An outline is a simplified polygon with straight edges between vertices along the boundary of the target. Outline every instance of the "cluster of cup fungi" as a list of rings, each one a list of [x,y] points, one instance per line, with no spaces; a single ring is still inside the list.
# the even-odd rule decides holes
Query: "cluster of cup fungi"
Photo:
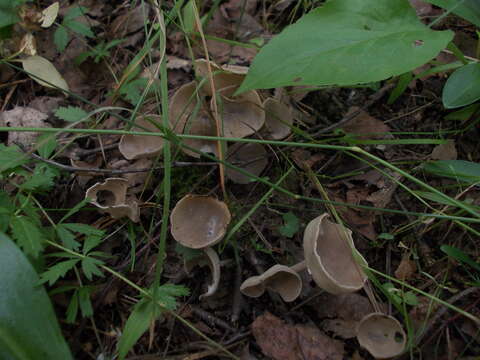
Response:
[[[263,103],[258,91],[249,91],[238,96],[233,95],[244,78],[248,68],[236,66],[221,67],[211,63],[213,83],[208,81],[208,64],[206,60],[197,60],[195,66],[197,75],[204,80],[200,82],[193,81],[180,87],[171,98],[169,112],[171,129],[178,134],[217,136],[217,128],[211,111],[216,110],[222,119],[223,135],[228,138],[242,138],[260,133],[264,139],[281,140],[290,134],[293,118],[292,109],[278,98],[268,98]],[[329,215],[325,213],[308,222],[303,235],[304,261],[292,266],[276,264],[262,274],[248,278],[241,285],[240,290],[246,297],[259,298],[267,289],[277,293],[286,302],[292,302],[299,297],[302,287],[301,271],[307,271],[318,287],[335,296],[362,290],[367,280],[365,270],[367,262],[355,248],[351,231],[342,225],[329,220]],[[170,214],[171,234],[176,241],[187,248],[201,250],[202,256],[184,262],[187,273],[195,266],[207,264],[212,274],[212,280],[206,292],[200,296],[200,300],[214,294],[218,288],[220,280],[220,259],[213,247],[224,238],[231,219],[230,211],[225,203],[213,197],[189,194],[179,200]],[[407,337],[400,323],[393,317],[380,312],[374,312],[364,317],[357,325],[357,338],[361,346],[367,349],[375,358],[382,359],[396,356],[405,351]],[[139,208],[135,194],[128,194],[128,181],[124,178],[110,178],[87,189],[86,197],[95,205],[115,218],[128,217],[135,222],[139,221]],[[236,143],[228,147],[226,155],[227,161],[257,176],[263,171],[267,164],[266,151],[260,143]],[[126,159],[131,160],[156,157],[161,153],[165,139],[157,136],[125,135],[120,139],[119,150]],[[184,139],[183,153],[198,159],[203,151],[219,155],[216,140]],[[160,131],[150,120],[162,121],[158,115],[138,117],[136,123],[139,130]],[[242,184],[250,183],[251,178],[238,171],[227,169],[225,175],[231,181]],[[111,192],[112,196],[105,202],[98,201],[97,196],[102,189]],[[213,104],[215,94],[221,105]]]

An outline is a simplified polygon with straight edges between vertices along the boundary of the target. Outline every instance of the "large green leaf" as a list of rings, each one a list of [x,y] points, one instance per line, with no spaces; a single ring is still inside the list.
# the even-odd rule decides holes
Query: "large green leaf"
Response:
[[[480,164],[472,162],[461,160],[440,160],[426,163],[422,168],[427,172],[439,176],[452,178],[458,181],[468,183],[480,183]]]
[[[447,108],[455,108],[471,104],[480,98],[480,64],[476,63],[472,63],[459,68],[451,74],[446,83],[443,90],[442,97],[443,105]]]
[[[323,6],[314,10],[286,29],[263,48],[255,58],[249,72],[238,93],[252,89],[277,87],[295,85],[350,85],[377,81],[402,74],[424,64],[436,56],[449,42],[453,37],[452,31],[433,31],[421,23],[406,0],[330,0]]]
[[[5,360],[67,360],[72,359],[70,351],[61,333],[53,308],[44,288],[38,284],[39,278],[35,271],[23,254],[6,235],[0,233],[0,359]]]
[[[18,10],[18,6],[27,1],[25,0],[0,0],[0,28],[13,24],[19,21],[18,15],[17,14]]]
[[[480,28],[480,2],[477,0],[423,0],[425,1],[445,9],[452,12],[457,15],[466,19]]]

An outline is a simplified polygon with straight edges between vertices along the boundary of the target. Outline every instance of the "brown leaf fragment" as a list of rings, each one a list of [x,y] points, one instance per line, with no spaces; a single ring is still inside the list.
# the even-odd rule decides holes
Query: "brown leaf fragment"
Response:
[[[24,107],[16,106],[14,109],[6,111],[0,112],[0,124],[3,124],[8,127],[35,127],[39,128],[52,127],[45,121],[48,119],[48,115],[30,107]],[[31,149],[35,143],[39,133],[33,132],[16,132],[12,131],[8,133],[8,145],[10,146],[16,143],[23,145],[27,149]]]
[[[350,320],[346,320],[335,318],[337,319],[328,319],[323,321],[321,325],[323,330],[334,333],[335,335],[344,339],[348,339],[356,337],[356,327],[359,321]]]
[[[298,341],[300,350],[301,358],[305,360],[343,360],[344,346],[342,342],[332,339],[321,332],[317,327],[309,325],[296,325],[295,327],[297,331]]]
[[[417,16],[424,16],[429,15],[433,8],[431,4],[426,2],[422,0],[409,0],[411,6],[415,9]]]
[[[361,110],[357,107],[351,107],[347,113],[346,116],[360,110],[359,114],[352,119],[352,120],[342,127],[345,132],[356,135],[358,139],[378,139],[385,138],[386,133],[390,133],[390,128],[381,121],[371,116],[365,111]]]
[[[416,273],[417,269],[415,262],[410,259],[408,254],[405,254],[402,259],[398,267],[395,271],[395,277],[400,280],[404,281],[409,279]]]
[[[457,158],[457,152],[454,140],[450,140],[446,143],[437,145],[433,150],[430,157],[434,160],[456,160]]]
[[[328,293],[324,293],[312,301],[311,305],[316,311],[320,318],[332,318],[337,317],[344,320],[353,320],[358,321],[368,314],[374,311],[374,310],[368,298],[357,293],[345,294],[337,296]]]
[[[252,325],[252,332],[264,355],[268,356],[276,360],[300,360],[296,329],[292,326],[285,323],[285,322],[268,312],[256,318]]]
[[[344,348],[342,342],[330,338],[313,325],[293,325],[287,324],[282,320],[267,312],[264,315],[258,316],[252,325],[252,331],[254,336],[264,355],[276,360],[340,360],[343,358]]]

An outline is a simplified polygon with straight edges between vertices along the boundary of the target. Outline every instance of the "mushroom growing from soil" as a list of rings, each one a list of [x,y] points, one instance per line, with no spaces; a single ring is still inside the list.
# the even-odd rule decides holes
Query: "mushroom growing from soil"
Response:
[[[170,104],[170,120],[172,124],[173,131],[178,134],[200,135],[207,136],[217,136],[214,101],[216,101],[218,113],[218,120],[221,125],[220,133],[225,137],[242,138],[254,134],[263,127],[265,120],[265,114],[259,94],[253,90],[238,96],[232,96],[246,75],[246,68],[238,67],[227,67],[223,68],[211,63],[215,95],[208,77],[208,68],[206,60],[199,60],[195,62],[197,75],[204,78],[200,87],[194,81],[179,88],[172,97]],[[217,153],[216,141],[199,139],[184,139],[184,144],[197,150],[203,152]],[[197,152],[181,147],[186,154],[195,157],[201,157]]]
[[[108,213],[115,219],[126,216],[135,222],[139,222],[139,211],[138,204],[134,196],[127,196],[128,180],[121,178],[108,178],[102,183],[97,183],[88,189],[87,189],[85,197],[91,201],[89,202],[96,206],[104,212]]]
[[[203,250],[203,255],[192,259],[185,262],[184,266],[187,274],[197,265],[203,266],[206,263],[211,270],[212,276],[212,282],[206,293],[200,296],[200,299],[213,295],[217,290],[220,279],[220,261],[218,256],[211,246],[219,242],[224,236],[231,217],[229,210],[226,204],[212,197],[197,195],[185,195],[175,206],[171,213],[170,219],[171,223],[171,233],[175,240],[183,246],[193,249],[199,249]]]
[[[157,155],[162,151],[164,144],[164,140],[161,136],[126,135],[122,135],[119,145],[119,150],[125,158],[129,160],[153,157]],[[142,117],[138,117],[135,121],[138,126],[133,126],[132,131],[149,131],[158,133],[159,129],[150,121]],[[161,118],[157,115],[150,115],[147,117],[152,119],[151,120],[161,124]]]
[[[263,274],[249,278],[242,283],[240,290],[244,295],[254,297],[261,296],[266,288],[279,292],[285,301],[293,301],[300,294],[301,282],[298,272],[307,269],[317,285],[328,292],[336,295],[353,292],[362,288],[367,278],[360,265],[366,265],[366,261],[354,247],[351,231],[338,224],[327,220],[328,214],[324,213],[311,221],[305,229],[303,245],[305,260],[291,267],[280,265],[275,265]],[[297,279],[293,274],[297,275]],[[288,294],[285,298],[284,294]]]
[[[394,357],[399,355],[405,350],[407,337],[399,321],[392,317],[381,313],[371,313],[363,318],[357,326],[357,338],[361,346],[368,350],[372,356],[378,359],[385,359]]]

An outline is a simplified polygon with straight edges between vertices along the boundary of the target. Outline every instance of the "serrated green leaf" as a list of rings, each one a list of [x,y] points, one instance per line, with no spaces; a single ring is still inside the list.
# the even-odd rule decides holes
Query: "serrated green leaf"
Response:
[[[19,188],[25,191],[45,191],[50,189],[54,184],[54,178],[59,175],[58,170],[47,164],[38,164],[35,169],[33,173],[26,181],[19,186]]]
[[[75,290],[72,296],[69,304],[66,311],[66,322],[69,323],[74,323],[78,313],[79,305],[78,292],[79,291]]]
[[[160,314],[160,309],[157,305],[146,299],[141,299],[135,306],[127,321],[118,345],[118,352],[119,360],[124,360],[127,354],[142,335],[149,327],[152,321],[155,321]]]
[[[72,356],[62,335],[50,300],[43,286],[38,286],[39,279],[37,274],[22,252],[4,235],[0,233],[0,282],[1,286],[0,297],[0,359],[5,360],[18,359],[27,360],[71,360]]]
[[[89,26],[80,22],[74,20],[70,20],[66,21],[64,19],[63,26],[64,26],[75,32],[79,34],[90,38],[94,38],[96,36],[95,35],[92,31]]]
[[[40,156],[47,159],[52,155],[54,151],[58,144],[54,135],[50,134],[44,134],[40,136],[39,136],[36,143],[37,143],[37,151]]]
[[[93,276],[94,275],[98,275],[96,276],[103,277],[104,276],[99,266],[103,265],[104,262],[98,259],[96,259],[91,257],[87,257],[83,259],[82,258],[81,264],[83,272],[85,276],[88,280],[92,280]]]
[[[65,121],[70,122],[77,122],[83,119],[83,120],[88,118],[88,113],[82,109],[78,107],[69,106],[67,107],[59,107],[55,112],[55,116]]]
[[[74,6],[68,10],[64,17],[64,21],[69,21],[81,16],[85,16],[87,14],[89,10],[87,7],[81,6]]]
[[[69,35],[67,29],[62,25],[57,28],[54,33],[54,42],[59,52],[63,53],[69,41]]]
[[[57,234],[59,238],[62,242],[65,247],[71,250],[76,250],[80,247],[80,243],[74,239],[77,237],[64,225],[66,224],[58,224],[55,229]]]
[[[480,2],[477,0],[425,0],[425,1],[453,12],[455,14],[466,19],[480,28]]]
[[[89,203],[89,200],[87,199],[83,199],[72,208],[64,215],[60,221],[60,224],[71,216],[76,213],[84,206]]]
[[[50,266],[48,270],[41,274],[40,279],[41,284],[48,282],[50,287],[60,278],[65,276],[67,272],[71,270],[80,260],[78,259],[72,259],[70,260],[63,261],[51,266]]]
[[[42,233],[38,227],[28,218],[24,216],[15,216],[11,218],[11,224],[12,234],[14,238],[22,249],[28,254],[32,255],[33,257],[37,257],[43,248],[44,239]]]
[[[443,89],[442,96],[442,100],[444,107],[448,109],[455,108],[471,104],[479,99],[480,99],[480,63],[472,63],[463,66],[454,71],[447,80]]]
[[[282,215],[283,221],[284,221],[284,225],[279,228],[279,231],[281,235],[291,238],[292,237],[298,232],[299,228],[299,220],[297,216],[291,212],[289,212]]]
[[[34,224],[38,226],[41,226],[41,221],[38,208],[33,204],[32,205],[32,200],[28,197],[20,193],[18,195],[17,193],[18,208],[21,208],[22,212],[27,215],[28,219]]]
[[[0,173],[13,169],[24,164],[28,162],[29,160],[18,148],[17,146],[5,146],[4,144],[0,144]]]
[[[79,288],[78,293],[79,303],[81,312],[83,317],[89,317],[93,315],[93,309],[90,298],[93,288],[84,286]]]
[[[138,104],[141,100],[143,91],[148,83],[148,79],[140,78],[141,79],[136,79],[129,82],[125,84],[120,88],[119,93],[127,100],[134,105]]]
[[[439,160],[425,163],[423,166],[424,171],[435,175],[440,176],[451,178],[461,182],[472,183],[476,183],[480,182],[480,164],[468,161],[462,160]]]
[[[377,81],[408,72],[424,64],[436,56],[453,38],[452,31],[432,31],[419,20],[407,0],[332,0],[301,18],[297,23],[288,27],[270,41],[256,56],[245,79],[237,93],[255,89],[272,88],[295,85],[335,85],[346,86]]]

